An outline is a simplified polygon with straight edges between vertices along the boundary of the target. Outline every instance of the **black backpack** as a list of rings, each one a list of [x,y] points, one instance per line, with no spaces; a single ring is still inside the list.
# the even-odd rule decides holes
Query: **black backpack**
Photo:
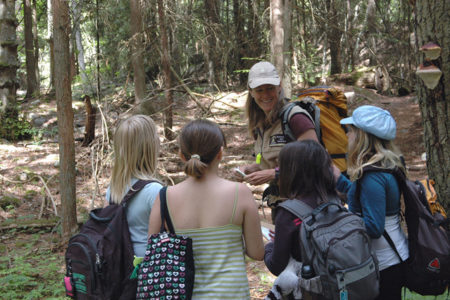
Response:
[[[66,268],[66,274],[64,281],[67,296],[77,299],[135,299],[136,293],[137,281],[129,278],[134,269],[133,263],[134,251],[130,236],[126,214],[127,205],[132,197],[146,185],[154,181],[139,180],[133,185],[120,204],[111,204],[103,208],[98,208],[91,211],[89,220],[83,225],[79,233],[71,237],[65,254]]]
[[[445,292],[450,282],[450,243],[449,234],[444,227],[443,218],[432,214],[422,187],[421,182],[408,180],[405,174],[399,168],[391,169],[384,169],[371,166],[363,167],[363,176],[369,172],[384,172],[393,174],[397,181],[403,197],[405,206],[405,212],[404,216],[406,222],[408,239],[409,257],[405,262],[406,266],[406,276],[404,285],[410,290],[422,295],[439,295]],[[383,235],[402,262],[402,260],[392,240],[385,230]],[[357,180],[356,199],[359,201],[361,190],[361,178]]]

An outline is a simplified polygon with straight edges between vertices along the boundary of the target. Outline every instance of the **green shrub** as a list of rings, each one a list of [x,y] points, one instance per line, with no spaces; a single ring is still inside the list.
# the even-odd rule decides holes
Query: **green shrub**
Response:
[[[66,299],[64,288],[62,284],[63,275],[61,272],[63,262],[63,258],[56,255],[49,251],[41,251],[36,253],[35,251],[27,251],[28,254],[22,254],[16,253],[14,257],[9,257],[4,256],[0,257],[0,294],[2,299]]]
[[[0,113],[0,137],[10,141],[25,140],[31,138],[34,132],[31,123],[27,121],[24,117],[19,117],[18,110],[16,107],[7,107],[2,115]]]

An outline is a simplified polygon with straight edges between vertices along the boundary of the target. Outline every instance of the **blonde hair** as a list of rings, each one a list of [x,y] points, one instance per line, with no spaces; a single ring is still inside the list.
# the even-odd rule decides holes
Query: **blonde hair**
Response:
[[[110,186],[111,195],[110,200],[111,203],[120,203],[123,198],[131,186],[131,179],[134,178],[145,180],[150,180],[155,179],[155,175],[160,143],[155,123],[150,117],[143,115],[134,115],[123,121],[118,125],[114,135],[114,163]]]
[[[190,122],[183,128],[179,137],[179,141],[180,151],[186,160],[184,171],[188,175],[198,179],[202,177],[207,169],[210,163],[214,160],[221,149],[226,146],[225,136],[220,128],[216,123],[203,119],[199,119]]]
[[[406,174],[405,168],[402,162],[401,154],[392,141],[384,140],[362,130],[350,124],[350,130],[355,131],[355,139],[350,145],[348,155],[348,170],[347,170],[351,180],[354,181],[362,177],[364,166],[373,165],[380,168],[388,169],[392,169],[396,167],[400,168]]]
[[[280,93],[278,96],[278,100],[277,104],[267,117],[265,112],[259,107],[254,98],[251,94],[251,87],[249,89],[245,106],[246,115],[248,119],[248,130],[250,135],[256,140],[256,128],[260,128],[263,129],[269,127],[277,121],[279,117],[279,114],[285,104],[284,97],[284,91],[282,87],[280,87]]]

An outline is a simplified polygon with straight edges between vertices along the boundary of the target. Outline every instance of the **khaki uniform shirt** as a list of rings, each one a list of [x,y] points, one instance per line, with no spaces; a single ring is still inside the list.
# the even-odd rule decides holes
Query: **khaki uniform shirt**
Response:
[[[268,128],[263,130],[260,128],[256,128],[257,137],[254,146],[255,156],[261,153],[261,161],[260,165],[262,170],[268,169],[272,169],[278,166],[278,155],[282,148],[287,142],[287,140],[283,133],[282,126],[280,117],[272,126]],[[309,117],[314,125],[314,122],[307,112],[298,106],[295,106],[292,110],[289,115],[289,120],[295,113],[303,113]]]

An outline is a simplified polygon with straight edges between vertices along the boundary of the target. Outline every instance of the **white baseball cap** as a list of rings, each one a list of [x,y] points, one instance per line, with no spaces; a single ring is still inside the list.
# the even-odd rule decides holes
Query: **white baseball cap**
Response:
[[[388,111],[378,107],[369,105],[365,105],[359,107],[355,109],[351,117],[345,118],[340,121],[341,124],[351,124],[364,131],[374,135],[379,138],[386,140],[391,140],[395,139],[396,133],[396,123],[393,117]]]
[[[274,65],[269,62],[264,61],[256,63],[252,66],[249,72],[248,81],[248,86],[252,89],[262,85],[268,84],[277,86],[280,85],[280,78]]]

